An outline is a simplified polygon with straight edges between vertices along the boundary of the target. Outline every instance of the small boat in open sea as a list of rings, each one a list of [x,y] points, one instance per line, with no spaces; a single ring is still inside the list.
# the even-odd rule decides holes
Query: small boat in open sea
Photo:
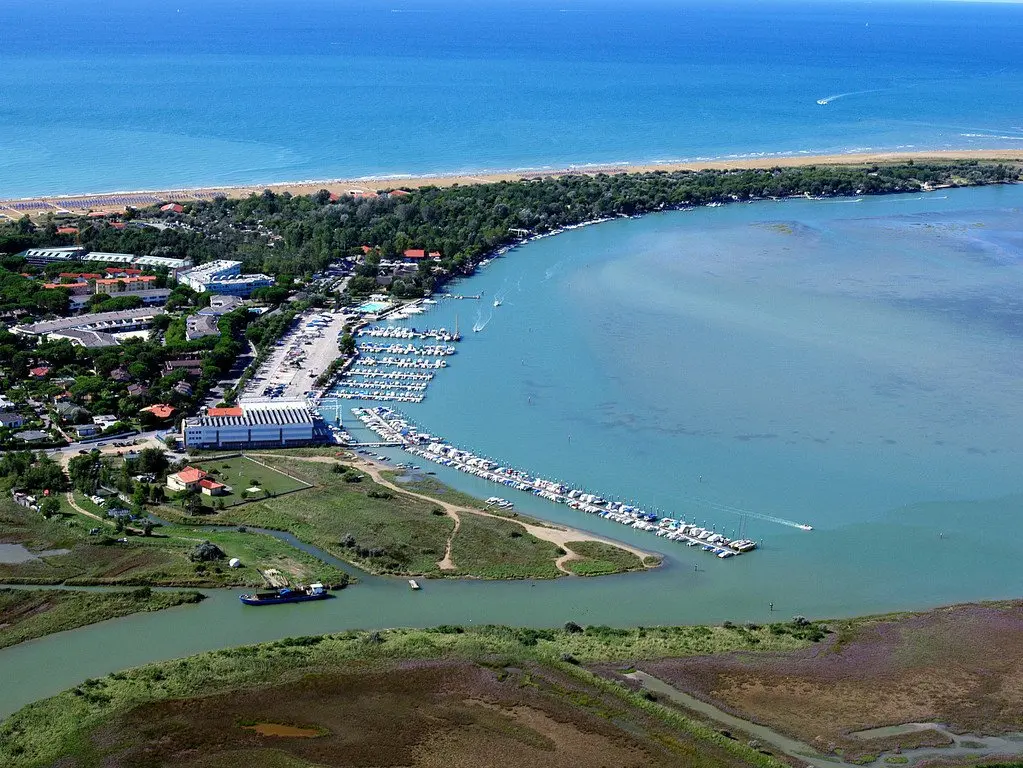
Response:
[[[322,583],[317,583],[306,586],[286,587],[280,588],[272,592],[267,592],[251,594],[243,594],[239,596],[240,601],[247,605],[266,605],[309,601],[329,598],[330,594]]]
[[[414,579],[409,579],[408,582],[411,589],[415,591],[422,589],[418,582]]]

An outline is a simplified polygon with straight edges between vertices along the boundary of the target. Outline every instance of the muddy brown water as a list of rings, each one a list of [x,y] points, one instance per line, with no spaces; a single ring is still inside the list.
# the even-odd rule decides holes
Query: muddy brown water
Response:
[[[289,725],[274,723],[258,723],[253,725],[247,725],[241,726],[245,729],[254,731],[262,736],[266,736],[292,738],[315,738],[323,735],[322,730],[311,728],[303,728]]]

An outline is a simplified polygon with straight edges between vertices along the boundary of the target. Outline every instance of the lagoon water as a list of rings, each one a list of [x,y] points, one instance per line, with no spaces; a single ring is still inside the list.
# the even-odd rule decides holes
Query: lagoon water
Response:
[[[110,621],[0,650],[0,717],[42,696],[123,667],[231,645],[353,628],[495,623],[552,627],[566,622],[642,625],[852,615],[1020,595],[1018,560],[1023,490],[1018,471],[1023,440],[1023,380],[1020,368],[1023,223],[1023,186],[1010,186],[852,200],[792,200],[675,212],[591,226],[521,246],[452,290],[486,295],[480,302],[445,299],[415,324],[459,326],[467,338],[431,384],[427,400],[404,411],[424,427],[458,444],[520,466],[731,530],[744,529],[764,544],[758,551],[727,561],[502,487],[520,511],[603,533],[665,554],[664,566],[646,573],[548,582],[426,581],[421,592],[410,592],[405,581],[360,575],[361,584],[324,602],[254,610],[240,605],[233,591],[216,591],[202,604]],[[496,487],[447,468],[430,466],[443,481],[486,498]],[[813,524],[812,533],[763,519],[763,515]]]
[[[378,174],[409,174],[752,155],[944,148],[1020,148],[1022,140],[1023,59],[1018,55],[1023,7],[1010,3],[691,0],[487,0],[308,0],[284,5],[276,0],[106,0],[100,5],[63,0],[6,3],[0,31],[0,197],[234,184]]]
[[[757,539],[764,547],[753,555],[726,562],[643,535],[638,539],[668,548],[680,565],[715,571],[699,590],[687,585],[679,605],[760,606],[782,602],[818,616],[1016,594],[1023,585],[1013,565],[1023,490],[1018,470],[1023,449],[1023,303],[1023,188],[994,188],[845,200],[792,200],[674,212],[590,226],[517,248],[453,291],[485,294],[482,302],[446,300],[415,324],[453,327],[456,314],[467,339],[431,386],[425,402],[402,410],[422,426],[458,445],[539,474]],[[516,493],[518,507],[614,535],[623,527]],[[450,471],[443,478],[491,496],[494,486]],[[784,523],[810,523],[813,533]]]

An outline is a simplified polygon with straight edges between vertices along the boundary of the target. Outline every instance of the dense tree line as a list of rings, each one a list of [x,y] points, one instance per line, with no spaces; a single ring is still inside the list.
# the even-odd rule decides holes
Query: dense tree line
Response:
[[[326,190],[308,197],[266,192],[243,199],[219,199],[189,203],[182,215],[143,210],[138,216],[167,218],[170,228],[130,227],[121,230],[83,219],[78,241],[93,249],[193,258],[196,263],[218,258],[241,259],[249,270],[263,271],[279,277],[316,273],[338,258],[360,256],[365,245],[378,249],[361,264],[350,285],[354,292],[374,290],[378,260],[398,255],[410,247],[440,252],[440,263],[424,261],[415,273],[395,281],[391,289],[397,295],[417,295],[450,275],[470,272],[477,261],[496,248],[519,239],[513,229],[539,233],[598,218],[636,214],[695,205],[807,194],[812,196],[861,195],[919,191],[929,185],[975,185],[1019,180],[1018,166],[971,161],[863,166],[821,166],[723,171],[686,171],[607,175],[569,175],[481,185],[421,188],[407,194],[364,198],[344,197],[333,202]],[[32,240],[32,244],[61,242],[52,228],[27,233],[23,221],[0,226],[0,250]]]

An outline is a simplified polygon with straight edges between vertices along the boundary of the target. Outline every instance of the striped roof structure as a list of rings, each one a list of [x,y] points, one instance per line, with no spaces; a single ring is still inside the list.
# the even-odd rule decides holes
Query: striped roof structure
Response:
[[[244,403],[238,407],[217,409],[212,407],[206,414],[188,420],[188,424],[214,427],[248,427],[270,425],[282,426],[313,423],[313,416],[306,402],[301,400],[286,401],[282,400],[265,403]]]

